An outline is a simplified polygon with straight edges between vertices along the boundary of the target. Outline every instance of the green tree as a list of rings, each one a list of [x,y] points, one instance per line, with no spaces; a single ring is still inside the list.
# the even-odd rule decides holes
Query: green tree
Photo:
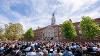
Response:
[[[2,28],[0,28],[0,38],[1,40],[5,40],[4,33],[4,29]]]
[[[75,38],[77,35],[76,31],[72,22],[73,21],[67,21],[63,22],[63,24],[61,26],[61,30],[63,37],[70,39],[75,39]]]
[[[30,40],[34,40],[34,33],[32,29],[33,28],[31,28],[27,30],[24,36],[24,39],[28,41]]]
[[[90,19],[92,18],[88,16],[84,16],[83,15],[82,20],[80,23],[81,30],[84,37],[90,39],[94,39],[92,38],[97,36],[100,29],[99,27],[93,19]]]
[[[23,26],[19,23],[8,23],[10,24],[6,24],[5,27],[5,37],[9,40],[17,40],[21,39],[23,35],[22,36],[23,32]]]

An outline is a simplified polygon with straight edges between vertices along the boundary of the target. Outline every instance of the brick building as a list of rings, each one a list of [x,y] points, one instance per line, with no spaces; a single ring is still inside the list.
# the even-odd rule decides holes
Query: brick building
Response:
[[[43,28],[38,27],[38,29],[34,30],[35,34],[35,36],[37,39],[48,40],[58,40],[56,41],[61,40],[62,35],[61,34],[61,27],[60,29],[61,26],[60,25],[56,25],[55,22],[56,21],[55,18],[54,12],[51,19],[51,25],[49,25]]]
[[[52,40],[59,41],[64,40],[64,39],[61,33],[61,25],[56,25],[55,23],[56,19],[55,21],[55,15],[53,13],[51,20],[51,25],[49,25],[45,27],[42,28],[38,27],[38,29],[34,30],[35,34],[35,36],[37,39],[48,40]],[[81,39],[82,41],[82,33],[80,29],[80,24],[79,26],[80,22],[76,22],[74,23],[73,23],[75,27],[76,31],[78,35],[77,38],[78,36],[78,40],[80,40]],[[100,24],[100,18],[96,18],[95,21],[96,21],[99,26]]]
[[[82,34],[80,26],[80,22],[75,22],[74,24],[77,34],[77,39],[75,40],[80,41],[82,41],[80,40],[87,41],[83,38],[85,37],[82,37]],[[98,26],[99,25],[100,27],[100,18],[96,18],[94,19]],[[97,37],[93,40],[99,41],[100,39],[99,35],[98,37]],[[92,40],[91,39],[91,41],[92,41]]]
[[[82,34],[80,27],[80,22],[75,22],[74,24],[76,31],[78,35],[78,36]],[[100,27],[100,18],[95,18],[97,19],[94,19],[98,26],[99,25]]]

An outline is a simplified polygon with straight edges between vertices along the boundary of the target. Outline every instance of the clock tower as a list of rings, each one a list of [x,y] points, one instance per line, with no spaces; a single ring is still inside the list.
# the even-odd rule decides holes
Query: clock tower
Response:
[[[53,12],[51,20],[51,25],[55,25],[55,20],[56,22],[55,18],[55,14]]]

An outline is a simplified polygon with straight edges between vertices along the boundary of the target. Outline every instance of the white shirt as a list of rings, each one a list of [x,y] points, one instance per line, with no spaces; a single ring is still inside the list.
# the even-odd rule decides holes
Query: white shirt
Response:
[[[45,54],[42,52],[38,52],[43,56]]]
[[[93,50],[96,51],[97,49],[97,47],[93,47]]]
[[[100,48],[98,48],[97,51],[100,51]]]
[[[82,47],[82,50],[87,50],[87,48],[86,47]]]
[[[26,56],[35,56],[36,54],[36,52],[28,52]]]
[[[62,56],[63,56],[63,53],[60,52],[59,55]]]
[[[32,48],[30,47],[28,47],[24,50],[27,51],[28,51]]]
[[[4,48],[5,47],[1,47],[0,50],[3,50]]]
[[[36,46],[34,45],[36,44],[31,44],[32,47]]]

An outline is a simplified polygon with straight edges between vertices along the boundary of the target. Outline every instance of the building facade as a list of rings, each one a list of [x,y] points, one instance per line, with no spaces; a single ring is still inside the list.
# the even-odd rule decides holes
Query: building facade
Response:
[[[35,34],[35,36],[37,39],[46,40],[55,40],[56,41],[61,40],[62,35],[61,34],[61,26],[60,25],[56,25],[55,23],[56,21],[54,13],[52,15],[51,21],[51,25],[49,25],[43,28],[39,28],[38,26],[38,29],[34,30]]]
[[[56,20],[55,19],[55,15],[53,13],[51,20],[51,25],[49,25],[45,27],[42,28],[38,27],[38,29],[34,30],[35,34],[35,36],[39,41],[39,39],[42,40],[48,40],[46,41],[50,40],[59,41],[65,40],[64,39],[61,33],[61,25],[59,25],[55,24]],[[77,38],[78,40],[82,39],[82,33],[80,29],[80,24],[79,26],[80,22],[76,22],[74,23],[73,23],[75,27],[76,31],[78,35],[77,37],[79,38]],[[95,20],[98,25],[100,26],[100,18],[96,18]]]

